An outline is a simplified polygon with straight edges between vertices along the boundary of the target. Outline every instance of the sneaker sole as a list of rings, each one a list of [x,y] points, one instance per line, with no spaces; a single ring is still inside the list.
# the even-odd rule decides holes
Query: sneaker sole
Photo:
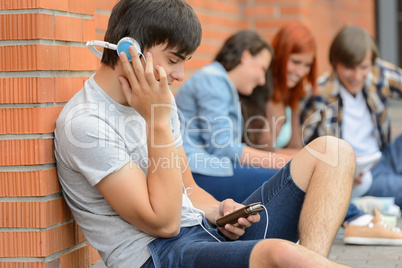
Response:
[[[366,245],[379,245],[394,246],[398,246],[402,245],[402,239],[392,239],[376,238],[372,238],[352,237],[348,237],[343,240],[345,244],[349,244]]]

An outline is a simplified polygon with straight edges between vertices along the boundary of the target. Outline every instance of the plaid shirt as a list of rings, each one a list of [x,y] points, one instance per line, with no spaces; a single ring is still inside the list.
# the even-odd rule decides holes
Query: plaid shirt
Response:
[[[318,82],[319,90],[319,95],[311,96],[304,104],[301,114],[302,134],[304,143],[306,144],[319,136],[330,135],[342,138],[342,128],[343,102],[340,93],[341,84],[333,70],[332,72],[319,78]],[[362,91],[371,115],[375,130],[375,134],[377,138],[379,147],[381,149],[390,143],[390,127],[389,102],[390,98],[397,97],[402,98],[402,69],[392,64],[377,58],[377,59],[365,81],[365,85]]]

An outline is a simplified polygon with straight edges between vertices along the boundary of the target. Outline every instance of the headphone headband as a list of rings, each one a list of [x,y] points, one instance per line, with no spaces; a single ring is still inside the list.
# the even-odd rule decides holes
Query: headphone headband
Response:
[[[127,56],[129,61],[131,61],[131,57],[128,48],[133,45],[136,49],[139,55],[143,55],[139,44],[136,40],[130,37],[124,37],[119,41],[117,45],[108,42],[96,40],[88,41],[86,45],[94,55],[101,59],[103,53],[95,48],[94,46],[104,47],[105,48],[113,50],[116,50],[118,55],[122,52],[124,52]],[[145,58],[143,56],[144,60],[145,62]]]
[[[91,51],[96,56],[100,59],[102,58],[102,55],[103,53],[95,48],[94,46],[97,46],[106,48],[114,50],[117,50],[117,46],[113,44],[106,42],[97,40],[87,41],[86,45]]]

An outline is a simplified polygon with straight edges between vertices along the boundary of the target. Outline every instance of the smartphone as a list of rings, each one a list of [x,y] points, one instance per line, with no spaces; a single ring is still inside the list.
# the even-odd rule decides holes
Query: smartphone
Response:
[[[252,214],[255,214],[262,211],[263,207],[262,203],[258,202],[257,203],[253,203],[241,208],[236,210],[231,213],[224,216],[216,220],[216,224],[218,227],[222,227],[226,224],[232,224],[237,223],[237,220],[241,217],[248,218],[246,217]]]

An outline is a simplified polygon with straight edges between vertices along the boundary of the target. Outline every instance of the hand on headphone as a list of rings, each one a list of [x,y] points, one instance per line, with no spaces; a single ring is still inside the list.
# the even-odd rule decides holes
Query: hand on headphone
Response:
[[[150,52],[145,53],[147,59],[145,69],[144,69],[137,52],[133,46],[129,46],[129,52],[132,59],[131,65],[127,56],[123,51],[119,54],[126,77],[118,77],[122,85],[123,92],[129,105],[137,110],[140,115],[144,117],[147,123],[158,124],[156,123],[170,124],[170,117],[172,102],[172,98],[165,70],[160,65],[154,68],[152,56]],[[158,74],[158,81],[155,77],[154,69]]]

